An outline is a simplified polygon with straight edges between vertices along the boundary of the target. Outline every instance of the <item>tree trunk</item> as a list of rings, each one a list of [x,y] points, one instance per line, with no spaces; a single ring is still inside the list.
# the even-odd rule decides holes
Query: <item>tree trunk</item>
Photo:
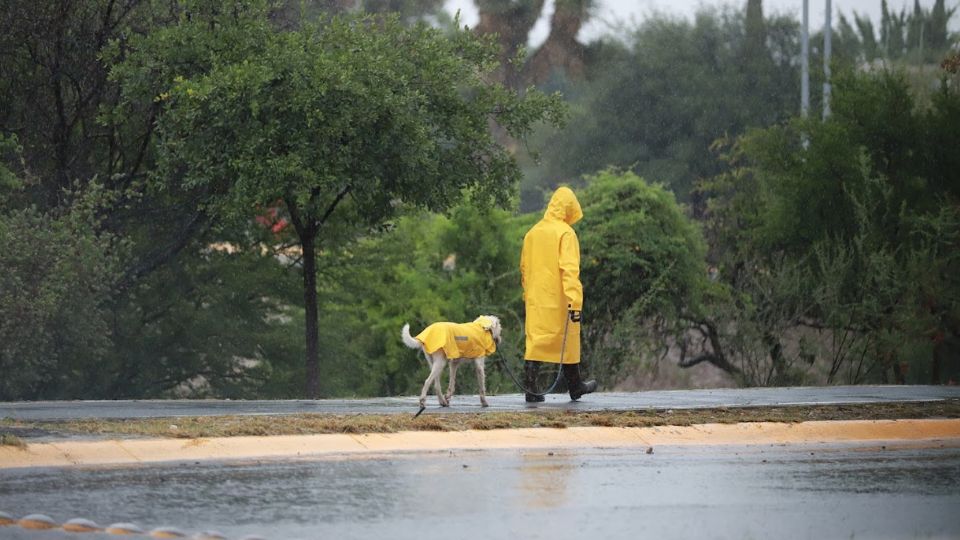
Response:
[[[551,22],[550,34],[541,47],[532,55],[524,68],[524,84],[544,84],[557,72],[571,79],[579,80],[583,78],[585,69],[584,58],[584,47],[576,39],[583,24],[588,19],[590,3],[588,0],[576,0],[564,2],[556,2]]]
[[[778,339],[771,333],[765,332],[763,336],[763,342],[768,347],[769,357],[771,362],[771,366],[766,383],[768,385],[772,384],[778,386],[785,384],[786,370],[786,361],[783,355],[783,348]]]
[[[516,55],[520,47],[526,44],[530,32],[540,15],[546,0],[523,0],[506,3],[496,0],[477,0],[475,3],[478,10],[479,20],[475,30],[479,35],[495,34],[500,48],[499,66],[491,75],[493,79],[504,84],[510,88],[519,90],[523,87],[519,67],[510,62]]]
[[[316,239],[317,233],[316,226],[310,226],[305,230],[301,240],[303,259],[304,302],[305,310],[306,370],[306,398],[316,400],[319,396],[318,322],[318,308],[316,254]]]
[[[321,195],[321,189],[312,188],[310,199],[305,208],[301,208],[293,197],[287,196],[284,201],[301,245],[304,289],[306,359],[305,363],[306,373],[306,398],[311,399],[319,398],[318,319],[317,272],[316,265],[316,242],[321,227],[351,190],[351,185],[345,185],[336,195],[322,216],[316,217],[304,209],[314,207]]]

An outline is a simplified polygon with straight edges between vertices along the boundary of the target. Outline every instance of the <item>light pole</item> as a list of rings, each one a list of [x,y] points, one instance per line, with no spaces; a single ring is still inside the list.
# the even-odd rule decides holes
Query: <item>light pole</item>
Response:
[[[801,50],[801,116],[805,118],[808,116],[809,108],[809,44],[808,33],[809,23],[808,6],[809,0],[803,0]]]
[[[824,29],[824,61],[823,66],[824,72],[823,95],[823,119],[826,120],[830,114],[830,107],[831,87],[830,83],[831,73],[830,65],[831,49],[831,40],[832,32],[831,15],[832,9],[831,0],[825,0],[826,6]]]

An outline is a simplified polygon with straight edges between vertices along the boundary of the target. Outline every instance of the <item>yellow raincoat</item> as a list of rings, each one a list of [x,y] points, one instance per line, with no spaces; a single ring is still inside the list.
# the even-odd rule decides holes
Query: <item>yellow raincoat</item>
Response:
[[[460,358],[476,358],[482,356],[488,356],[496,351],[496,344],[490,332],[490,320],[486,317],[480,317],[474,321],[466,323],[438,322],[430,325],[414,338],[423,344],[427,353],[431,354],[441,349],[448,360]]]
[[[583,302],[582,285],[579,278],[580,254],[578,238],[571,226],[584,216],[573,191],[562,186],[555,191],[541,220],[528,231],[524,238],[520,264],[521,278],[526,309],[526,346],[525,359],[555,363],[561,362],[561,349],[563,349],[562,364],[575,364],[580,362],[580,324],[568,321],[568,310],[581,310]],[[565,324],[567,329],[566,343],[563,334]]]

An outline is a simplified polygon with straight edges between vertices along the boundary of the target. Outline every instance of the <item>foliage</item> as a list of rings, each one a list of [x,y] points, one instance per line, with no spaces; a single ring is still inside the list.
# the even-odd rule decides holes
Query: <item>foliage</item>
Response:
[[[9,201],[8,195],[12,195],[16,188],[23,186],[13,171],[5,165],[4,161],[8,159],[7,155],[18,155],[22,152],[22,148],[18,145],[16,135],[6,136],[0,132],[0,195],[3,195],[4,201]],[[0,203],[0,210],[7,204]]]
[[[573,104],[574,113],[567,130],[546,134],[542,165],[530,168],[530,177],[524,182],[522,208],[527,211],[540,207],[540,191],[548,191],[559,182],[576,183],[581,176],[613,166],[659,181],[686,201],[696,180],[715,175],[722,169],[708,149],[714,140],[727,134],[736,134],[751,126],[766,126],[786,117],[799,104],[798,75],[794,60],[798,32],[795,20],[769,17],[760,24],[754,21],[749,35],[742,13],[701,11],[692,22],[655,15],[645,20],[630,34],[627,51],[608,50],[606,59],[590,81],[573,93],[584,97]]]
[[[98,231],[99,209],[110,202],[109,195],[99,184],[91,183],[85,189],[63,194],[72,202],[59,212],[43,212],[32,207],[0,213],[0,269],[0,359],[0,400],[35,399],[84,396],[97,393],[106,376],[102,362],[108,355],[110,348],[109,302],[114,287],[119,278],[124,246],[113,234]]]
[[[585,343],[591,371],[603,380],[612,381],[641,354],[642,332],[637,331],[646,325],[659,328],[675,324],[682,314],[699,306],[705,285],[705,249],[700,230],[684,213],[673,194],[659,185],[651,185],[632,173],[609,169],[586,178],[587,187],[580,194],[584,217],[579,227],[582,253],[581,272],[586,295],[584,310]]]
[[[653,16],[619,41],[607,38],[583,47],[574,39],[592,1],[555,2],[549,40],[525,62],[518,54],[545,2],[478,2],[485,21],[471,35],[443,16],[441,1],[164,0],[53,2],[10,0],[0,8],[0,323],[0,399],[159,397],[192,396],[291,398],[303,395],[310,327],[324,368],[318,394],[333,396],[412,394],[420,389],[424,364],[396,335],[406,321],[416,330],[435,320],[470,320],[482,312],[500,315],[506,327],[503,355],[514,362],[523,348],[522,305],[516,271],[520,239],[539,213],[512,215],[489,204],[510,205],[521,181],[521,211],[535,210],[557,182],[579,183],[586,216],[579,228],[584,258],[586,366],[609,387],[632,369],[656,371],[666,357],[686,366],[712,362],[745,385],[882,382],[946,382],[960,378],[960,218],[958,57],[947,29],[955,10],[938,0],[929,8],[886,9],[878,27],[860,15],[839,19],[834,35],[834,114],[828,121],[787,119],[797,105],[798,24],[791,18],[763,17],[760,1],[748,1],[746,12],[703,11],[691,22]],[[538,127],[546,158],[522,179],[501,127],[521,139],[539,122],[561,119],[560,97],[516,90],[526,79],[564,90],[575,116],[567,131]],[[498,364],[488,366],[490,390],[514,391]],[[318,281],[303,283],[295,271],[315,263]],[[676,200],[689,201],[702,227],[694,226]],[[359,11],[372,17],[334,17]]]
[[[891,191],[889,208],[875,208],[874,212],[885,212],[890,219],[882,223],[877,214],[877,225],[890,242],[898,244],[906,240],[907,229],[901,225],[900,207],[923,213],[936,210],[943,202],[941,197],[960,197],[955,155],[939,145],[955,142],[958,135],[951,122],[957,118],[957,91],[943,88],[931,108],[918,110],[912,93],[903,77],[891,72],[875,74],[845,73],[837,79],[831,122],[797,121],[790,125],[756,131],[743,138],[744,151],[756,165],[754,171],[769,197],[768,204],[761,205],[757,238],[763,248],[798,253],[823,236],[849,236],[856,228],[854,199],[862,194],[873,176],[880,174]]]
[[[960,281],[956,277],[960,264],[956,249],[960,240],[960,212],[956,207],[944,206],[933,214],[919,215],[896,205],[894,190],[882,178],[871,177],[861,198],[851,196],[856,220],[855,232],[847,239],[829,238],[819,241],[813,248],[814,276],[816,280],[813,295],[816,317],[828,330],[830,342],[826,352],[830,361],[828,380],[850,383],[892,379],[903,383],[909,368],[912,382],[940,382],[933,350],[955,329],[960,313]],[[908,238],[891,240],[884,232],[884,226],[893,219],[908,231]]]
[[[718,339],[707,347],[709,354],[737,364],[748,384],[780,384],[822,379],[828,382],[904,381],[908,369],[915,381],[940,381],[942,372],[957,370],[948,352],[958,338],[958,294],[956,246],[958,169],[955,156],[939,145],[955,143],[958,92],[944,84],[929,106],[920,107],[903,77],[886,71],[878,74],[846,73],[837,80],[833,116],[826,122],[797,120],[788,125],[753,131],[740,139],[727,156],[732,171],[701,186],[709,195],[707,231],[724,285],[731,291],[742,316],[732,318],[722,304],[714,303],[711,326]],[[757,276],[772,276],[771,287],[757,287]],[[751,340],[751,328],[760,329]]]
[[[543,118],[558,122],[562,113],[558,97],[531,91],[521,95],[484,79],[496,56],[489,44],[462,30],[448,36],[426,26],[403,27],[396,18],[335,18],[327,24],[281,33],[268,31],[262,8],[239,16],[214,13],[214,31],[239,42],[200,73],[172,76],[172,86],[156,95],[165,105],[159,120],[159,166],[155,181],[208,191],[205,209],[218,218],[241,219],[249,215],[250,208],[282,201],[302,248],[306,314],[307,394],[315,398],[319,389],[317,351],[314,251],[335,209],[345,215],[331,221],[355,228],[378,225],[393,215],[400,199],[415,206],[446,209],[468,189],[476,201],[505,203],[508,189],[520,176],[512,157],[492,138],[487,123],[493,119],[513,137],[524,137],[531,123]],[[209,31],[205,20],[189,19],[144,41],[140,53],[119,67],[121,75],[134,82],[153,75],[152,65],[177,66],[165,55],[181,53],[167,42],[189,42]]]
[[[152,139],[159,104],[149,92],[149,79],[133,81],[123,89],[127,94],[146,93],[142,101],[121,100],[120,82],[110,66],[130,53],[146,34],[158,32],[181,17],[199,16],[214,3],[94,0],[80,3],[6,2],[0,8],[0,31],[5,60],[0,66],[0,130],[16,132],[17,152],[3,152],[4,164],[24,178],[23,188],[2,193],[5,218],[17,222],[21,214],[52,222],[41,228],[57,227],[58,216],[73,215],[72,196],[65,196],[64,186],[83,186],[97,179],[97,216],[76,234],[80,237],[124,239],[122,255],[111,254],[112,273],[102,284],[111,287],[108,295],[99,289],[81,313],[89,314],[77,328],[87,328],[98,347],[95,355],[79,347],[59,354],[89,357],[81,371],[70,367],[75,360],[64,360],[58,368],[73,370],[62,374],[71,384],[50,383],[42,394],[49,398],[76,397],[100,398],[168,395],[173,388],[201,374],[212,382],[201,384],[196,394],[208,393],[232,368],[232,351],[245,357],[255,356],[256,347],[245,348],[257,334],[244,325],[263,318],[263,314],[220,304],[229,296],[210,294],[216,282],[236,284],[231,265],[203,252],[211,221],[196,209],[197,190],[153,190],[142,180],[153,163]],[[172,68],[201,65],[212,57],[208,52],[231,42],[228,38],[168,44],[180,53]],[[57,288],[60,280],[71,278],[43,271],[33,276],[39,287]],[[61,329],[40,325],[30,340],[56,341]],[[21,262],[43,268],[50,262],[39,256]],[[217,357],[212,345],[218,335],[227,345]],[[101,247],[91,242],[87,256],[99,259]],[[224,330],[233,326],[241,337],[222,338]],[[153,65],[151,72],[164,74],[163,65]],[[203,275],[205,289],[194,280]],[[109,325],[89,328],[103,320]]]
[[[948,9],[944,0],[935,0],[931,9],[923,8],[918,0],[914,0],[911,10],[905,3],[899,11],[891,10],[887,3],[883,0],[880,24],[876,29],[868,16],[852,13],[853,25],[842,12],[833,33],[832,62],[837,67],[863,69],[902,67],[912,75],[914,89],[924,93],[934,87],[930,85],[929,72],[925,67],[938,63],[954,46],[957,37],[948,32],[957,7]],[[822,52],[815,47],[811,54],[811,65],[820,65],[823,61]],[[824,82],[818,71],[813,71],[811,83],[815,86]],[[811,36],[811,43],[820,43],[823,38],[823,32],[818,32]]]
[[[436,321],[468,322],[483,313],[499,315],[505,327],[500,353],[509,360],[516,360],[522,349],[522,319],[518,312],[520,303],[518,263],[521,228],[505,211],[461,204],[447,216],[418,212],[397,219],[388,232],[363,238],[358,242],[325,252],[320,260],[321,300],[328,308],[321,313],[321,332],[329,353],[325,359],[329,375],[322,383],[322,391],[329,395],[392,395],[418,393],[426,373],[422,355],[405,347],[398,337],[402,324],[409,323],[413,334]],[[488,389],[510,389],[492,357],[488,363]],[[462,392],[473,390],[472,370],[466,370],[467,375]],[[514,361],[512,369],[520,368]]]
[[[244,248],[238,243],[213,243],[202,249],[200,257],[179,257],[138,282],[121,304],[117,306],[113,333],[116,355],[112,360],[117,374],[102,390],[115,397],[216,397],[236,398],[260,395],[291,398],[297,396],[285,381],[292,379],[302,384],[302,351],[303,313],[295,307],[301,295],[296,278],[273,253],[258,246]]]
[[[122,6],[107,0],[56,3],[13,0],[0,3],[0,50],[4,51],[0,71],[0,133],[16,133],[23,150],[23,162],[14,165],[14,171],[22,176],[29,172],[43,181],[32,183],[23,195],[45,208],[57,205],[63,190],[96,177],[107,188],[113,187],[115,174],[135,172],[137,141],[133,136],[126,140],[116,137],[112,124],[102,125],[95,121],[99,107],[113,103],[116,89],[108,85],[106,69],[99,60],[99,54],[108,41],[129,30],[129,23],[148,8],[144,2],[129,2]]]

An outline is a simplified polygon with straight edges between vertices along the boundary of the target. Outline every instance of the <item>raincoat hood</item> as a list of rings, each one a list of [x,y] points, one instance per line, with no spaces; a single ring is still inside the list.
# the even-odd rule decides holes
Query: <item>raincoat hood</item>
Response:
[[[583,216],[580,205],[574,193],[570,188],[564,187],[559,187],[552,195],[544,215],[544,219],[553,219],[562,221],[570,225],[577,223]]]

